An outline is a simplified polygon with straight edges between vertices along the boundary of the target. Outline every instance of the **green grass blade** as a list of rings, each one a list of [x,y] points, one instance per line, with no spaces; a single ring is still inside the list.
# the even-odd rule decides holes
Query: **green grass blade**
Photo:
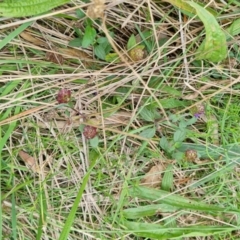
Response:
[[[39,194],[39,200],[40,204],[39,211],[39,218],[38,229],[37,233],[36,240],[42,240],[43,228],[46,222],[47,214],[47,205],[46,196],[43,187],[45,186],[41,186]],[[42,185],[45,183],[40,184]]]
[[[17,86],[20,82],[21,84],[21,80],[16,80],[18,81],[11,81],[5,84],[5,86],[0,88],[0,91],[1,97],[5,96],[9,93],[13,91]],[[0,118],[2,120],[5,118]]]
[[[181,237],[189,237],[212,236],[220,233],[233,231],[235,228],[220,226],[205,226],[203,225],[195,226],[180,228],[171,228],[163,226],[159,224],[143,223],[124,221],[123,225],[135,235],[151,239],[175,239]]]
[[[227,157],[235,159],[240,157],[240,150],[238,144],[233,144],[225,146],[217,146],[210,144],[206,145],[200,144],[186,143],[182,143],[180,147],[178,149],[179,151],[184,152],[189,149],[191,149],[195,150],[200,154],[201,158],[209,158],[216,159],[221,157],[221,159],[225,157]]]
[[[166,169],[164,173],[164,175],[162,179],[161,188],[163,190],[167,191],[171,191],[171,188],[172,190],[174,185],[173,181],[174,183],[173,170],[173,166],[170,164],[169,164]]]
[[[15,192],[13,192],[12,195],[11,199],[12,199],[11,215],[12,231],[12,239],[16,240],[18,239],[17,236],[17,216],[16,207],[15,196]]]
[[[231,39],[232,37],[237,35],[240,34],[240,18],[239,18],[234,21],[232,23],[226,30],[229,35],[227,35],[227,38]]]
[[[11,190],[11,191],[8,192],[2,196],[2,200],[8,199],[6,198],[8,197],[12,194],[13,194],[18,191],[18,190],[23,188],[27,186],[33,182],[33,180],[27,180],[23,182],[14,186]]]
[[[2,166],[3,168],[2,163],[3,161],[1,151],[0,153],[0,201],[2,204],[2,184],[1,186],[2,182],[2,173],[1,175],[2,171]],[[0,207],[0,239],[2,239],[2,228],[3,224],[2,217],[3,216],[2,211],[2,207]],[[2,135],[2,130],[0,126],[0,140]]]
[[[31,21],[29,22],[27,22],[18,27],[18,28],[6,36],[0,43],[0,50],[5,46],[12,40],[27,28],[34,22]]]
[[[84,190],[86,186],[91,173],[99,157],[99,155],[95,150],[93,153],[92,151],[92,156],[90,157],[91,161],[91,166],[90,166],[88,171],[84,177],[80,188],[78,192],[75,200],[72,207],[70,212],[65,222],[63,229],[59,238],[59,240],[66,240],[68,239],[68,235],[70,231],[72,225],[74,221],[77,210],[83,194]]]
[[[205,145],[197,144],[183,143],[178,149],[179,151],[184,152],[189,149],[191,149],[196,150],[201,157],[202,158],[208,158],[217,159],[221,158],[221,161],[225,161],[228,163],[220,168],[220,169],[213,172],[201,179],[192,184],[191,183],[191,188],[197,187],[207,183],[207,182],[211,181],[220,176],[229,172],[238,164],[239,164],[239,159],[240,153],[238,145],[233,144],[226,146],[222,147],[224,146]]]
[[[135,219],[143,217],[156,215],[158,212],[165,213],[174,212],[178,210],[180,208],[165,204],[154,204],[156,205],[152,205],[140,206],[135,208],[131,208],[125,209],[122,211],[123,217],[127,219]]]
[[[180,195],[170,193],[166,191],[161,190],[151,189],[146,187],[138,186],[140,187],[135,187],[129,190],[130,197],[131,196],[149,200],[154,201],[157,203],[163,203],[167,204],[184,209],[189,209],[198,211],[215,212],[235,212],[239,213],[239,210],[237,209],[228,208],[215,205],[206,204],[202,202],[200,202],[180,196]]]
[[[0,127],[0,170],[2,170],[2,166],[6,163],[3,162],[2,153],[4,147],[10,137],[16,126],[17,122],[17,121],[11,123],[7,126],[7,130],[3,132],[2,129],[4,128]],[[15,188],[11,191],[12,197],[12,235],[13,239],[17,239],[17,231],[16,233],[17,225],[16,213],[15,204],[15,197],[14,190],[18,189],[19,188],[23,185],[25,185],[25,182],[24,184],[22,183],[16,188]],[[14,110],[14,115],[19,113],[21,111],[21,107],[20,106],[16,106],[15,109],[14,108],[10,108],[6,111],[9,113],[13,111]],[[0,239],[2,239],[2,208],[0,211]],[[7,195],[7,193],[3,199],[1,194],[0,193],[0,198],[1,202]],[[17,95],[17,97],[21,97],[23,94],[21,93]],[[27,87],[27,83],[26,82],[22,88]],[[1,181],[1,174],[0,176],[0,183]],[[27,27],[28,25],[24,26]],[[1,97],[3,94],[2,92]],[[20,30],[19,34],[21,32]],[[4,93],[6,92],[4,91],[3,91]]]

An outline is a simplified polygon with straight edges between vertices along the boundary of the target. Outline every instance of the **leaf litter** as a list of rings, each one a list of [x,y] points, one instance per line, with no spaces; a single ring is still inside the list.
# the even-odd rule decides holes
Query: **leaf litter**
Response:
[[[146,173],[144,177],[141,181],[141,185],[144,186],[154,188],[159,187],[161,183],[162,176],[161,176],[165,168],[164,168],[162,164],[158,164],[156,165],[151,167],[151,169]]]
[[[41,170],[41,169],[36,159],[27,153],[27,152],[21,150],[20,149],[19,154],[20,157],[27,167],[35,173],[36,173],[40,174]]]

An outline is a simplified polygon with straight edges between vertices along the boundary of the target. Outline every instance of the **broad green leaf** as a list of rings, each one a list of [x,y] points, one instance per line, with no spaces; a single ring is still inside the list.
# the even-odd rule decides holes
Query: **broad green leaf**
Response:
[[[238,19],[237,19],[234,21],[232,23],[229,28],[226,29],[227,33],[232,37],[236,35],[240,34],[240,18]]]
[[[105,50],[102,46],[101,44],[94,47],[94,53],[99,59],[104,60],[105,60],[106,56],[106,54]]]
[[[154,109],[149,109],[148,107],[144,107],[140,113],[141,118],[146,121],[153,122],[158,118],[161,116],[156,112],[156,110]]]
[[[196,117],[192,117],[192,118],[186,121],[186,123],[188,126],[193,124],[197,122],[197,118]]]
[[[93,44],[97,33],[96,32],[96,31],[92,26],[88,25],[85,30],[85,31],[82,41],[82,47],[85,48],[86,48]]]
[[[149,139],[153,138],[156,132],[156,128],[154,126],[153,128],[149,128],[142,131],[139,135],[142,137]]]
[[[90,139],[90,142],[89,140],[91,147],[96,148],[98,147],[99,141],[99,140],[98,136],[93,137],[95,138]]]
[[[189,5],[187,1],[183,0],[163,0],[167,2],[168,2],[177,7],[186,15],[190,17],[193,17],[196,12],[194,8]],[[212,16],[217,16],[218,14],[218,12],[217,12],[211,8],[207,7],[206,9],[212,14],[214,15]],[[204,4],[200,2],[198,2],[199,5],[203,7],[204,7]]]
[[[224,60],[227,56],[227,48],[226,39],[225,35],[214,16],[208,11],[204,8],[197,4],[197,3],[188,1],[190,2],[187,3],[194,8],[195,8],[197,16],[200,18],[204,25],[206,33],[206,37],[202,44],[200,46],[198,50],[198,54],[197,59],[201,59],[208,60],[214,62],[218,62]]]
[[[176,160],[176,161],[180,161],[184,159],[185,153],[183,153],[179,151],[176,151],[172,153],[172,158]]]
[[[78,38],[76,38],[69,41],[69,46],[74,47],[78,47],[82,46],[82,39]]]
[[[76,10],[76,14],[79,19],[81,19],[86,16],[85,12],[80,8]]]
[[[120,61],[120,59],[117,53],[110,53],[106,55],[105,61],[111,63],[119,63]]]
[[[156,205],[152,205],[140,206],[135,208],[131,208],[125,209],[122,211],[124,217],[128,219],[135,219],[148,216],[152,216],[158,214],[159,212],[164,213],[169,213],[177,211],[179,208],[166,204],[154,204]]]
[[[181,119],[179,123],[179,128],[182,129],[186,128],[187,126],[187,122],[183,119]]]
[[[173,166],[170,164],[169,164],[166,169],[163,176],[161,186],[162,190],[169,191],[173,188]]]
[[[189,13],[195,13],[195,9],[189,5],[186,1],[182,0],[166,0],[164,1],[168,2],[177,7],[181,10],[185,11]]]
[[[168,142],[167,138],[163,136],[162,138],[161,136],[160,143],[160,147],[164,150],[168,152],[170,147],[170,143]]]
[[[198,211],[215,212],[235,212],[239,213],[239,209],[228,208],[215,205],[208,204],[183,197],[177,194],[174,194],[166,191],[153,189],[145,187],[139,186],[138,187],[130,188],[129,191],[129,196],[133,197],[137,197],[141,199],[144,199],[154,201],[157,203],[162,203],[167,204],[184,209],[189,209]]]
[[[54,8],[64,4],[70,1],[71,0],[50,0],[52,1],[46,0],[31,0],[17,1],[5,0],[4,2],[0,2],[0,16],[11,17],[22,17],[35,15],[43,13],[48,11]]]
[[[184,129],[178,129],[174,134],[174,142],[181,142],[185,140],[186,136],[186,130]]]
[[[127,43],[127,50],[129,50],[136,46],[137,42],[136,44],[136,39],[134,35],[132,34],[129,39]]]
[[[171,95],[181,97],[182,95],[182,93],[175,88],[173,87],[167,86],[163,86],[161,89],[161,91],[165,92]]]
[[[209,226],[204,225],[200,225],[187,227],[179,227],[175,228],[171,227],[167,227],[159,224],[147,223],[132,222],[124,220],[123,224],[124,226],[131,231],[135,235],[150,239],[175,239],[179,237],[183,238],[184,237],[194,237],[207,236],[211,236],[215,234],[224,233],[234,231],[234,227],[215,226],[207,225]]]
[[[98,39],[97,37],[97,41],[96,39],[97,43],[101,44],[105,44],[105,43],[109,44],[108,39],[105,37],[99,37]]]

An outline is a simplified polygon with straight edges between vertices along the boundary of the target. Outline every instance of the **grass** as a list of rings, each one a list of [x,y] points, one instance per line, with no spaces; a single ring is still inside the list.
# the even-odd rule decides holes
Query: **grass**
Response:
[[[75,0],[46,14],[25,18],[1,18],[0,43],[1,54],[0,59],[0,150],[1,186],[0,239],[175,239],[239,239],[239,234],[239,129],[239,61],[239,27],[240,11],[238,1],[213,1],[207,5],[216,23],[205,22],[208,16],[204,10],[194,9],[195,5],[180,5],[179,1],[157,1],[123,1],[107,3],[106,14],[102,15],[101,8],[106,8],[99,3],[100,12],[94,12],[89,2]],[[71,93],[66,102],[59,103],[56,99],[61,89],[68,89]],[[86,125],[97,129],[97,136],[88,140],[84,131]],[[226,55],[216,47],[218,43],[226,44]],[[199,59],[198,50],[205,38],[206,45],[201,47],[202,59]],[[216,37],[215,45],[210,45],[212,36]],[[207,6],[203,0],[199,5]],[[226,38],[219,39],[222,33]]]

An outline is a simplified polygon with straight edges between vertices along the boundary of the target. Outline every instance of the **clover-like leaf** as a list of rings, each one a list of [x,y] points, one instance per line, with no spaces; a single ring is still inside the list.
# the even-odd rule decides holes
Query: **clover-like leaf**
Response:
[[[82,41],[82,47],[86,48],[90,46],[92,44],[93,44],[97,33],[96,32],[96,31],[92,26],[88,25],[85,30],[85,31]]]

